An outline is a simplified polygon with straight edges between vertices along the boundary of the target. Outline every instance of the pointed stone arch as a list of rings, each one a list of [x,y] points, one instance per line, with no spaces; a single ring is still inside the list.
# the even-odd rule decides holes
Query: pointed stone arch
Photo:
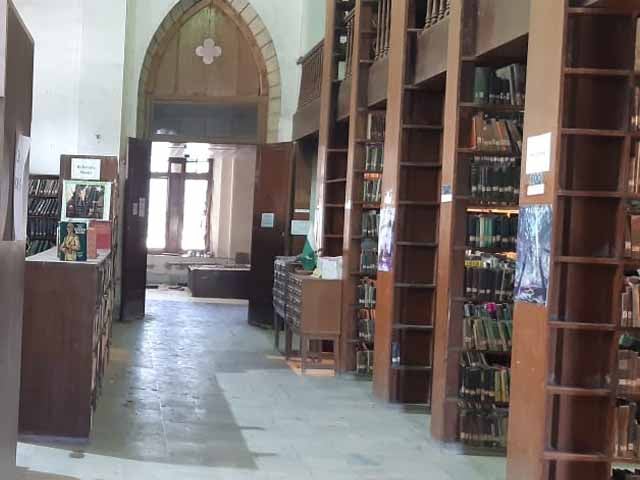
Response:
[[[137,135],[145,138],[149,136],[150,111],[153,72],[157,58],[163,51],[167,43],[186,20],[202,9],[212,6],[222,12],[234,21],[252,47],[253,55],[260,70],[260,82],[261,94],[268,98],[267,107],[266,132],[265,138],[268,143],[278,142],[281,107],[281,79],[279,61],[274,43],[268,29],[256,11],[251,5],[249,0],[178,0],[158,27],[148,46],[141,70],[138,90]]]

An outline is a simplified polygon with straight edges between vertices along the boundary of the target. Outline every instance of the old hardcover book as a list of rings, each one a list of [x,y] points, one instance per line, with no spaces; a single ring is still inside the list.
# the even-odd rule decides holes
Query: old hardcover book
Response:
[[[60,222],[59,226],[58,251],[60,260],[67,261],[87,261],[87,223],[81,222]]]

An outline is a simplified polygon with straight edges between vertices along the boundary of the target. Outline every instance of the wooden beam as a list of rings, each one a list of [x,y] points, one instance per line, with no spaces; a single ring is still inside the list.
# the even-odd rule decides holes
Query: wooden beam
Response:
[[[515,303],[512,366],[512,381],[508,449],[507,478],[512,479],[530,478],[537,479],[542,477],[543,469],[542,455],[545,447],[546,418],[548,413],[545,389],[548,369],[548,337],[546,325],[549,318],[549,309],[525,303]],[[520,205],[552,203],[555,191],[558,162],[558,139],[560,124],[561,86],[566,2],[554,0],[536,0],[531,2],[530,29],[528,57],[524,138],[549,132],[554,136],[551,174],[545,177],[545,195],[527,198],[526,178],[524,166],[527,152],[525,140],[523,146],[523,160]]]
[[[389,71],[385,145],[384,156],[385,161],[382,185],[382,196],[384,201],[389,198],[392,208],[397,208],[399,198],[398,193],[400,162],[403,154],[402,137],[403,114],[405,86],[407,81],[407,71],[408,53],[407,49],[409,20],[408,16],[410,0],[394,0],[390,36],[390,48],[388,56]],[[375,396],[386,401],[391,400],[393,393],[391,362],[391,347],[393,336],[393,326],[395,314],[395,273],[392,268],[392,272],[378,272],[375,341],[374,379],[373,388]]]
[[[458,356],[450,350],[463,342],[450,327],[451,280],[454,254],[455,202],[441,203],[440,212],[440,221],[437,281],[438,289],[436,308],[434,355],[434,371],[432,401],[431,433],[434,439],[450,443],[457,439]],[[456,150],[458,142],[459,124],[458,114],[459,92],[458,88],[461,76],[462,30],[463,0],[452,0],[448,43],[446,92],[444,114],[442,185],[455,186],[456,174]]]
[[[336,37],[335,33],[336,13],[336,5],[335,0],[326,0],[326,17],[325,38],[323,56],[323,70],[321,82],[320,113],[319,138],[317,170],[317,200],[318,210],[315,217],[316,229],[316,248],[324,248],[325,183],[327,164],[329,152],[332,124],[334,120],[334,80],[337,69],[337,62],[334,55]]]

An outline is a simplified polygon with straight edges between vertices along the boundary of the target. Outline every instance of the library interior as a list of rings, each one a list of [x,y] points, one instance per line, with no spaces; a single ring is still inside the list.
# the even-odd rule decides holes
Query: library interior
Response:
[[[640,480],[640,0],[19,0],[0,0],[0,385],[0,480],[419,480]]]

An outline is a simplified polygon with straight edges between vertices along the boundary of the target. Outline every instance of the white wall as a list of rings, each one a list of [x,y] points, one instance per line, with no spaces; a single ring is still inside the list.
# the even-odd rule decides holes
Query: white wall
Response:
[[[59,158],[62,153],[101,154],[118,154],[120,145],[122,88],[126,10],[126,0],[16,0],[15,4],[34,38],[35,45],[34,100],[32,135],[31,173],[56,175],[59,171]]]
[[[216,257],[234,259],[237,253],[251,253],[251,247],[253,220],[253,210],[257,153],[255,146],[229,146],[217,145],[213,151],[214,165],[213,180],[214,184],[211,214],[211,249]]]
[[[302,56],[323,39],[325,34],[326,4],[325,0],[300,0],[302,3],[302,22],[301,29],[300,56]]]
[[[59,158],[62,153],[105,154],[125,153],[126,136],[135,136],[139,76],[147,47],[157,28],[177,0],[15,0],[16,5],[34,37],[36,44],[35,59],[32,174],[58,174]],[[291,140],[292,117],[297,107],[300,73],[296,60],[323,37],[325,0],[250,0],[251,4],[259,14],[269,30],[277,51],[281,70],[282,102],[279,141]]]
[[[292,117],[297,108],[300,77],[300,70],[296,63],[297,59],[300,55],[300,41],[302,34],[302,20],[303,2],[314,2],[324,4],[324,0],[250,0],[250,3],[260,16],[269,31],[275,45],[280,65],[281,72],[282,102],[279,141],[287,141],[291,139],[292,129]],[[178,0],[129,0],[128,8],[125,74],[125,103],[123,136],[135,136],[136,128],[138,89],[140,74],[147,48],[158,27]]]

